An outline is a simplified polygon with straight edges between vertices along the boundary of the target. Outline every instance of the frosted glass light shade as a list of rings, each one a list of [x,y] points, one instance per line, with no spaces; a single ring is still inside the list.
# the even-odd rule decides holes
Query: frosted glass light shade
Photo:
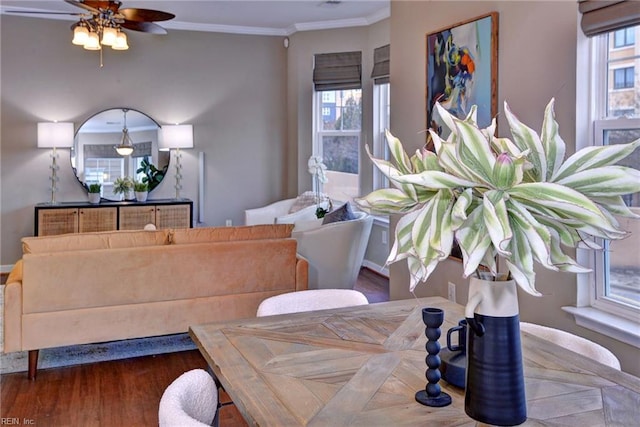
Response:
[[[112,27],[104,27],[103,29],[103,33],[101,43],[103,45],[109,46],[113,46],[116,41],[116,40],[118,33],[117,29]]]
[[[117,50],[127,50],[129,47],[127,41],[127,37],[125,33],[123,32],[117,32],[117,35],[115,40],[112,46],[112,49]]]
[[[43,122],[37,124],[37,148],[68,148],[73,146],[74,140],[74,123]]]
[[[193,148],[194,144],[193,133],[193,126],[188,124],[181,125],[163,125],[159,133],[158,148],[162,151],[166,151],[175,148]]]
[[[84,46],[88,38],[89,32],[87,28],[81,25],[79,25],[74,28],[74,36],[72,40],[72,44],[77,45]]]
[[[101,48],[98,34],[94,32],[90,32],[86,41],[84,45],[84,49],[89,50],[100,50],[100,47]]]

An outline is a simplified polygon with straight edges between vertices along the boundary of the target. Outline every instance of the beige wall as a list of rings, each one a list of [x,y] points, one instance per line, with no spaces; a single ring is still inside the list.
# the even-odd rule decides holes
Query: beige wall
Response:
[[[560,132],[571,153],[575,150],[576,59],[577,9],[575,2],[516,1],[422,2],[393,1],[391,5],[391,43],[392,49],[391,72],[391,131],[404,142],[408,150],[414,150],[423,144],[424,137],[420,132],[425,126],[425,34],[491,11],[499,11],[499,73],[498,88],[499,112],[503,109],[502,104],[505,99],[521,120],[535,129],[540,129],[545,105],[554,96],[556,100],[556,118],[560,126]],[[549,325],[577,333],[610,348],[621,361],[624,370],[640,376],[640,365],[636,348],[577,326],[572,316],[560,309],[565,305],[576,305],[576,276],[572,274],[559,274],[541,268],[537,271],[536,286],[543,296],[538,298],[520,293],[520,313],[523,320]],[[466,303],[467,281],[462,279],[460,264],[455,261],[447,261],[440,264],[427,283],[418,286],[416,294],[447,296],[447,281],[456,282],[458,302]],[[391,266],[391,298],[398,299],[411,297],[408,288],[409,280],[405,262]],[[499,122],[499,135],[505,136],[506,123],[501,116]],[[391,222],[394,230],[397,217]]]
[[[1,47],[1,242],[0,265],[12,265],[21,255],[19,238],[33,234],[33,208],[35,204],[49,200],[49,150],[36,149],[36,123],[42,121],[72,121],[78,126],[91,115],[108,108],[127,106],[144,112],[161,124],[180,122],[194,124],[195,148],[183,151],[183,197],[197,199],[198,152],[205,152],[205,224],[224,225],[226,218],[241,225],[245,208],[260,206],[281,198],[286,186],[285,159],[288,152],[286,122],[286,52],[281,37],[251,36],[170,30],[166,37],[130,32],[130,49],[125,52],[104,51],[104,68],[99,68],[99,54],[72,45],[69,22],[1,15],[2,34]],[[71,171],[68,150],[60,150],[60,178],[58,199],[62,201],[86,200],[86,196]],[[149,198],[174,198],[174,171],[171,167],[168,177]]]

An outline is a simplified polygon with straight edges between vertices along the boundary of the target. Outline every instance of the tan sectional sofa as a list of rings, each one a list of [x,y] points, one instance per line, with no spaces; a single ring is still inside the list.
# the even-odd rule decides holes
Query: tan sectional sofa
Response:
[[[296,240],[290,237],[293,225],[260,225],[248,227],[228,227],[149,231],[124,231],[23,238],[23,256],[9,276],[5,287],[4,352],[29,351],[29,378],[36,377],[38,349],[62,346],[187,332],[189,325],[255,316],[258,305],[265,298],[282,293],[307,289],[308,275],[308,262],[296,254]]]

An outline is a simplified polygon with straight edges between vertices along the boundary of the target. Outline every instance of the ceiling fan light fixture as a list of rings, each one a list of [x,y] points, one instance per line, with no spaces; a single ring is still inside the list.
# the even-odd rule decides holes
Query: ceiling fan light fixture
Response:
[[[89,32],[88,37],[84,45],[84,49],[89,50],[100,50],[101,48],[98,34],[94,32]]]
[[[113,46],[116,41],[118,33],[117,29],[113,27],[104,27],[102,31],[102,37],[101,44],[107,46]]]
[[[83,25],[79,25],[74,28],[74,35],[72,40],[72,44],[77,45],[84,46],[88,38],[89,34],[89,32],[87,28]]]
[[[112,49],[117,50],[127,50],[129,47],[127,41],[127,37],[125,33],[118,30],[117,35],[114,44],[112,45]]]

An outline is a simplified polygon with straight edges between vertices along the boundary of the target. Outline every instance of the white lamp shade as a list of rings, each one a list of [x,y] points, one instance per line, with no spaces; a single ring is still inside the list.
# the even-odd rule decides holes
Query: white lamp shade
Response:
[[[68,148],[73,146],[74,140],[74,123],[43,122],[37,124],[37,148]]]
[[[193,133],[193,125],[183,124],[185,125],[164,125],[160,130],[158,144],[160,150],[165,151],[175,148],[193,148],[194,144]]]

